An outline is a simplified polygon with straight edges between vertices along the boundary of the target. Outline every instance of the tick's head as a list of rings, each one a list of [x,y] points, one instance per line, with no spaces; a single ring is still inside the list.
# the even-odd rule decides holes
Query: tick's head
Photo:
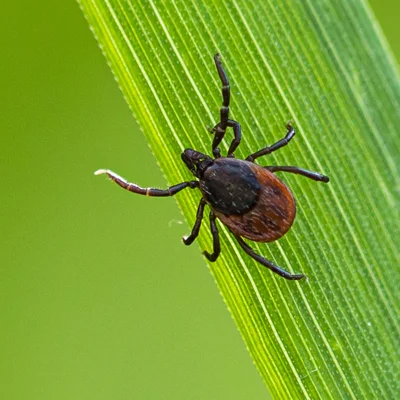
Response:
[[[185,149],[181,155],[182,160],[186,165],[189,170],[193,173],[193,175],[200,179],[201,179],[203,175],[205,170],[212,164],[213,164],[213,160],[209,156],[199,152],[192,149]]]

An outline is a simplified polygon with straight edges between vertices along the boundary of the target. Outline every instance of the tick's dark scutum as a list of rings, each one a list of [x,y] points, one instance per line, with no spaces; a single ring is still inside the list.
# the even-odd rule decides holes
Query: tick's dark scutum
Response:
[[[206,170],[200,183],[200,188],[204,195],[207,202],[212,208],[221,213],[227,215],[239,215],[247,213],[256,205],[259,198],[261,188],[256,176],[250,167],[248,162],[231,158],[222,158],[214,161],[213,165],[209,166]]]

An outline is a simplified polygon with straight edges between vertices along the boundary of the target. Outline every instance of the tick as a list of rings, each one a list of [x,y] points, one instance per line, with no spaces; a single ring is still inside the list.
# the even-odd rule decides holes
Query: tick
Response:
[[[315,181],[329,182],[329,177],[294,166],[261,166],[254,163],[257,158],[271,153],[287,145],[295,134],[294,128],[288,123],[286,136],[274,144],[251,154],[244,160],[234,158],[234,153],[241,141],[241,125],[236,121],[229,119],[230,89],[228,78],[220,60],[220,54],[215,54],[214,60],[222,86],[223,103],[220,112],[220,121],[211,131],[214,135],[212,146],[213,158],[194,149],[185,149],[181,155],[182,160],[197,180],[183,182],[164,190],[153,188],[143,188],[127,181],[110,170],[101,169],[95,172],[96,175],[105,174],[124,189],[142,195],[161,197],[173,196],[185,188],[199,188],[202,196],[198,207],[196,220],[190,235],[183,239],[184,245],[190,245],[198,236],[206,204],[210,209],[209,218],[213,244],[213,253],[202,252],[209,261],[215,262],[220,254],[220,246],[219,233],[216,221],[217,219],[227,227],[247,254],[261,264],[281,276],[289,280],[298,280],[304,278],[305,274],[291,274],[255,252],[242,238],[257,242],[272,242],[282,237],[292,226],[296,212],[295,201],[290,189],[274,174],[279,171],[298,174]],[[234,136],[226,157],[221,156],[219,146],[228,128],[232,128]]]

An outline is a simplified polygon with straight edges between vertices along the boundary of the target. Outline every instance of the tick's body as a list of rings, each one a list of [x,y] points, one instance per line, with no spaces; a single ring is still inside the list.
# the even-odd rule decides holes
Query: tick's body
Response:
[[[206,201],[213,210],[217,218],[223,223],[234,233],[247,239],[258,242],[269,242],[279,239],[288,231],[293,223],[296,212],[295,201],[289,189],[271,172],[251,162],[230,158],[218,158],[206,171],[200,183],[200,189]]]
[[[272,166],[262,167],[254,163],[258,157],[269,154],[288,144],[295,134],[293,127],[288,123],[287,127],[288,131],[285,137],[274,144],[248,156],[245,160],[234,159],[234,152],[241,140],[241,128],[238,122],[228,119],[229,113],[230,91],[228,79],[217,54],[214,59],[222,85],[223,105],[220,111],[220,122],[210,131],[215,135],[212,145],[213,159],[207,155],[191,149],[185,149],[181,156],[187,167],[198,180],[180,183],[165,190],[150,188],[142,188],[125,180],[110,170],[98,170],[96,174],[106,173],[112,180],[125,189],[138,194],[161,197],[174,195],[185,188],[199,188],[202,194],[195,223],[190,236],[182,240],[189,246],[198,236],[203,217],[204,209],[207,204],[210,208],[210,226],[213,239],[213,253],[202,253],[211,261],[216,261],[220,253],[219,234],[215,219],[219,219],[233,234],[244,251],[260,263],[286,279],[295,280],[303,278],[304,274],[291,274],[253,251],[243,240],[243,238],[258,242],[271,242],[283,236],[292,226],[296,212],[295,200],[287,186],[276,177],[274,172],[281,171],[302,175],[316,181],[329,182],[329,177],[293,166]],[[221,157],[219,146],[228,127],[233,128],[234,138],[229,148],[228,157]]]

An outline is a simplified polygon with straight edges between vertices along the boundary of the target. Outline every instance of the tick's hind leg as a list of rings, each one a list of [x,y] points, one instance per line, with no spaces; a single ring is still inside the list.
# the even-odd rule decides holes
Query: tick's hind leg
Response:
[[[329,182],[329,177],[326,176],[319,173],[306,170],[298,167],[292,166],[266,166],[264,168],[272,172],[276,172],[279,171],[292,173],[301,175],[310,179],[317,181],[325,182],[325,183]]]
[[[184,189],[188,187],[192,188],[197,188],[199,185],[198,181],[193,181],[183,182],[179,184],[172,186],[165,190],[161,189],[153,188],[143,188],[133,183],[127,182],[126,180],[115,173],[109,170],[101,169],[97,171],[96,170],[95,175],[105,174],[112,180],[120,186],[126,190],[135,193],[142,195],[160,197],[172,196]]]
[[[289,280],[299,280],[306,277],[304,274],[290,274],[288,271],[284,270],[265,258],[255,253],[253,249],[247,245],[244,241],[240,236],[234,235],[236,238],[239,244],[246,253],[255,260],[279,275]]]
[[[185,245],[189,245],[193,243],[193,242],[198,236],[202,221],[203,217],[204,208],[206,204],[205,200],[201,198],[201,200],[198,207],[197,213],[196,220],[191,233],[187,238],[183,238],[182,240]]]
[[[257,158],[261,156],[269,154],[287,145],[292,138],[294,137],[295,133],[295,129],[289,124],[287,124],[286,127],[288,131],[285,137],[274,144],[272,146],[266,147],[250,155],[246,158],[247,161],[251,161],[252,162]]]
[[[219,234],[218,229],[216,225],[216,217],[214,213],[210,211],[210,226],[213,239],[213,253],[211,254],[206,251],[202,252],[209,261],[214,262],[216,261],[220,253],[220,247]]]

